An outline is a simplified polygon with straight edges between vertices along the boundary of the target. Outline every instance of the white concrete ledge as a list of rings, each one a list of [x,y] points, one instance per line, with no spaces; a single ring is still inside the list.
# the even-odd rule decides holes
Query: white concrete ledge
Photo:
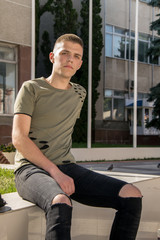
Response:
[[[75,157],[76,161],[87,161],[106,160],[112,160],[110,161],[117,160],[135,159],[139,159],[160,158],[160,148],[156,147],[158,148],[90,148],[92,149],[84,148],[72,148],[71,151],[72,153]]]
[[[75,156],[76,161],[90,161],[105,160],[110,161],[117,160],[136,159],[147,159],[160,158],[160,148],[157,147],[153,148],[130,148],[132,147],[128,148],[123,147],[119,148],[90,148],[92,149],[84,148],[72,148],[71,150],[72,154]],[[14,157],[15,153],[13,152],[11,153],[3,153],[10,162],[12,164],[14,164]]]
[[[2,197],[6,200],[8,204],[12,209],[12,210],[5,213],[0,213],[0,224],[1,228],[0,233],[0,240],[45,240],[45,217],[43,211],[39,208],[33,204],[28,202],[21,199],[17,193],[11,193],[9,194],[4,194]],[[115,212],[116,211],[112,209],[96,208],[82,205],[73,201],[73,208],[72,231],[72,240],[104,240],[108,239],[111,227]],[[160,210],[159,206],[160,192],[160,178],[156,177],[149,179],[149,175],[147,180],[134,183],[141,189],[143,196],[143,206],[142,217],[137,238],[137,240],[157,240],[157,231],[160,227]]]

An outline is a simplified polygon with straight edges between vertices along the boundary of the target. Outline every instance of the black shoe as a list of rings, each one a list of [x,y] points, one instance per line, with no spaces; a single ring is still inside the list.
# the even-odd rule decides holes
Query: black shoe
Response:
[[[1,193],[0,195],[0,208],[6,205],[6,201],[1,197]]]
[[[3,213],[10,210],[12,209],[8,206],[4,206],[6,205],[6,201],[1,197],[1,193],[0,195],[0,213]]]

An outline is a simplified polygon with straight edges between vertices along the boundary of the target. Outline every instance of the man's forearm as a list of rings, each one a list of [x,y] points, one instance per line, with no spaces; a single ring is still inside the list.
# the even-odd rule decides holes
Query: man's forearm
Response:
[[[46,157],[35,144],[29,137],[23,136],[19,136],[17,141],[15,136],[14,138],[13,136],[13,143],[17,150],[22,154],[24,158],[28,159],[29,161],[43,169],[52,175],[55,173],[53,172],[58,170],[57,166],[53,163],[47,158]]]

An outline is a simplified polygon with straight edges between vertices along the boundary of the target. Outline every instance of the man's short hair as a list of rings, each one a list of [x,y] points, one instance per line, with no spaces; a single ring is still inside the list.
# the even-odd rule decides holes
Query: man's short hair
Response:
[[[74,34],[63,34],[65,35],[61,35],[56,41],[54,47],[55,49],[56,44],[64,41],[70,41],[76,43],[78,43],[83,49],[84,44],[83,46],[83,40],[78,36]]]

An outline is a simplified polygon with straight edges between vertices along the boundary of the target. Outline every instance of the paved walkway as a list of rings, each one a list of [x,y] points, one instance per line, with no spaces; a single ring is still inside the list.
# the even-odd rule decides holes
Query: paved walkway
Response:
[[[145,180],[155,178],[160,176],[160,168],[157,167],[160,162],[160,160],[134,160],[132,161],[118,161],[110,162],[112,161],[107,162],[103,162],[79,163],[82,166],[92,170],[98,171],[101,173],[109,175],[116,178],[124,180],[128,182],[136,182]],[[107,169],[109,168],[110,170]]]
[[[112,161],[104,162],[96,162],[78,163],[81,165],[87,168],[100,171],[117,172],[132,173],[145,174],[156,175],[160,176],[160,166],[157,165],[160,165],[160,159],[158,160],[141,160],[123,161],[116,161],[110,162]],[[110,170],[108,170],[109,167],[113,168]]]

